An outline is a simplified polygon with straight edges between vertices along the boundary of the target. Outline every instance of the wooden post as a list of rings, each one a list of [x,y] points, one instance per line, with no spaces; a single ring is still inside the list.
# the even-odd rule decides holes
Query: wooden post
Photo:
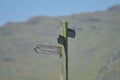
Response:
[[[64,44],[60,46],[62,46],[62,50],[61,63],[61,69],[60,80],[68,80],[68,29],[67,31],[68,27],[68,23],[64,21],[62,23],[61,21],[62,31],[61,29],[61,34],[65,39]]]

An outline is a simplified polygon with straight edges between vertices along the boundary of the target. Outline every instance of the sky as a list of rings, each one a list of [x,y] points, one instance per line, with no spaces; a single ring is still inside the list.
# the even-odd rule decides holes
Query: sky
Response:
[[[29,18],[35,16],[58,16],[69,15],[79,13],[91,12],[98,11],[106,10],[109,7],[116,4],[120,4],[120,0],[0,0],[0,25],[2,25],[8,22],[14,22],[25,21]]]

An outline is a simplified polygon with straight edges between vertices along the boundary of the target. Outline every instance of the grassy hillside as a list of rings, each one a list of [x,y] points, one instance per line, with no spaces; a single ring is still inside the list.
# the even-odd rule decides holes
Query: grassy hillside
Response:
[[[52,17],[46,16],[31,17],[27,21],[23,22],[13,23],[15,22],[10,22],[4,25],[0,28],[0,80],[59,80],[60,68],[60,61],[59,55],[45,55],[47,54],[41,55],[35,54],[34,50],[33,49],[37,44],[41,44],[52,45],[60,46],[57,42],[57,38],[60,33],[60,23],[63,19],[64,20],[68,21],[69,25],[69,28],[75,29],[76,33],[76,38],[73,39],[69,38],[69,79],[72,80],[119,80],[120,78],[120,24],[120,11],[119,13],[120,7],[119,10],[117,5],[117,10],[114,6],[114,8],[110,7],[107,11],[101,11],[90,13],[75,14],[67,16]]]

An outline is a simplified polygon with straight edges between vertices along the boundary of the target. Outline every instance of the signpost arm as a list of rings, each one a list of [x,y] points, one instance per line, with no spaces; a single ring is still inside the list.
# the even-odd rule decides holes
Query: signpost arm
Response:
[[[64,44],[60,46],[62,46],[62,53],[61,60],[62,58],[61,65],[61,69],[60,80],[68,80],[68,29],[67,31],[68,27],[68,23],[66,22],[61,22],[62,27],[61,34],[65,39]]]

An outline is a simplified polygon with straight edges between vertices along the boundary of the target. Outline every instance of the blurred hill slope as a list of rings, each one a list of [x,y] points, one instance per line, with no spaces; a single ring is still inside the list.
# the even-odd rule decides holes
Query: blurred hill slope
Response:
[[[69,25],[69,28],[75,29],[76,33],[76,38],[74,39],[68,39],[69,41],[69,76],[70,80],[82,79],[83,80],[119,80],[120,78],[120,46],[120,6],[116,5],[118,6],[113,6],[109,8],[105,11],[99,11],[91,13],[87,13],[75,14],[67,16],[60,16],[56,17],[42,16],[32,17],[27,20],[28,21],[15,23],[14,22],[10,22],[4,25],[0,28],[0,80],[51,80],[49,79],[54,80],[59,79],[60,67],[60,59],[58,54],[58,56],[54,55],[36,55],[33,49],[37,44],[41,44],[61,46],[57,43],[57,38],[60,33],[60,22],[64,20],[68,21]]]

